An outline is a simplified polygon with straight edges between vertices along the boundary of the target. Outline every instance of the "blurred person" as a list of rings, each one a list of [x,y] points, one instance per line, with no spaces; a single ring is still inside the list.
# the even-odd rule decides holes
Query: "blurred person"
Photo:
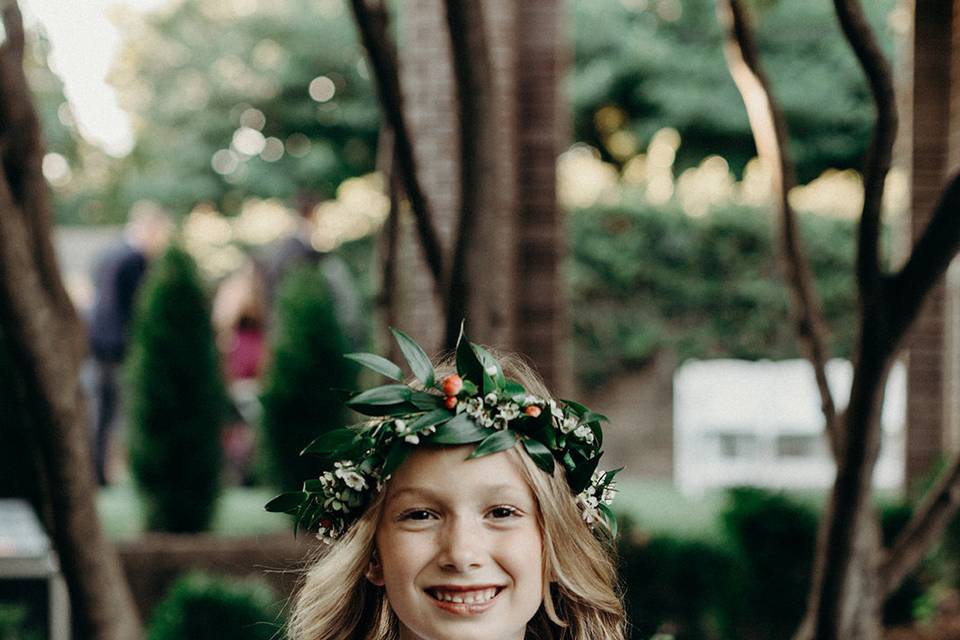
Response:
[[[364,343],[366,331],[357,284],[343,259],[334,252],[319,251],[315,246],[312,239],[317,230],[316,217],[316,202],[308,198],[301,198],[298,203],[298,223],[293,233],[270,246],[261,260],[264,279],[264,293],[268,311],[268,321],[272,322],[275,311],[275,301],[284,276],[294,267],[301,265],[316,265],[322,274],[333,299],[336,315],[341,329],[353,348],[360,348]]]
[[[93,454],[96,477],[100,487],[108,484],[107,461],[110,437],[119,401],[118,372],[125,356],[136,295],[150,262],[167,247],[175,225],[170,215],[155,205],[139,204],[132,209],[120,240],[103,251],[96,260],[93,274],[94,298],[88,321],[88,334],[92,369],[93,431]]]
[[[264,364],[266,349],[265,327],[266,315],[262,277],[253,261],[248,259],[245,264],[224,279],[218,288],[212,304],[212,317],[217,336],[217,343],[231,404],[231,417],[223,432],[223,444],[228,480],[236,484],[250,484],[255,441],[253,427],[260,415],[260,378]]]

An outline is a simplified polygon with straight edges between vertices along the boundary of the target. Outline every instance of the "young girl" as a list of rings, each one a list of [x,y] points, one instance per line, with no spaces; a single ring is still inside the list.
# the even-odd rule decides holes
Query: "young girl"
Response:
[[[326,434],[304,450],[330,459],[330,470],[305,483],[304,491],[278,496],[266,508],[295,514],[326,543],[306,576],[290,615],[289,638],[300,640],[623,640],[625,622],[612,555],[615,520],[607,505],[613,498],[613,472],[596,472],[602,440],[599,424],[603,417],[576,403],[553,400],[538,377],[516,356],[499,358],[461,336],[457,349],[455,372],[451,363],[433,364],[411,338],[394,331],[419,383],[385,385],[357,395],[347,403],[356,410],[375,417],[367,423]],[[403,376],[396,365],[370,353],[348,356],[397,381]]]

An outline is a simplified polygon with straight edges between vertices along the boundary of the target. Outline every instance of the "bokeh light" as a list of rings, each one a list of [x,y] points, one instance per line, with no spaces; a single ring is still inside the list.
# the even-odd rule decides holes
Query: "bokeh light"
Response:
[[[336,90],[335,84],[328,76],[320,76],[315,78],[310,82],[308,90],[311,98],[317,102],[322,103],[329,101],[334,97]]]

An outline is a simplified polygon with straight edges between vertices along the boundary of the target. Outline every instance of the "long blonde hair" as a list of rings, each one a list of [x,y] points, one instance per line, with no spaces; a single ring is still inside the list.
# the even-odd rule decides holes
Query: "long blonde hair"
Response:
[[[543,541],[544,600],[538,612],[527,625],[526,638],[530,640],[623,640],[625,636],[625,616],[616,571],[613,545],[599,542],[582,519],[560,464],[551,476],[540,470],[519,446],[508,451],[517,461],[539,504],[538,518]],[[288,637],[292,640],[398,640],[400,622],[390,608],[384,590],[367,581],[366,575],[375,550],[375,534],[382,513],[385,492],[381,491],[356,523],[333,545],[319,550],[304,578],[303,584],[294,601],[288,625]],[[518,381],[531,393],[546,399],[551,397],[540,378],[524,360],[513,354],[494,353],[507,376]],[[453,372],[452,359],[446,358],[435,366],[440,376]]]

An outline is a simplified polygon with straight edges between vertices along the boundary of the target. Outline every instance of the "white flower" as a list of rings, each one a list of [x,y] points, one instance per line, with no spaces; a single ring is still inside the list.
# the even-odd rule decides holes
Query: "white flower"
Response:
[[[499,407],[499,414],[504,420],[509,421],[517,418],[520,414],[520,406],[513,402],[509,402]]]
[[[494,419],[487,414],[484,414],[479,417],[479,423],[484,427],[488,428],[494,426]]]
[[[561,432],[565,434],[569,433],[577,428],[577,421],[576,417],[572,416],[568,416],[561,421],[560,428]]]
[[[492,377],[493,376],[497,373],[497,369],[496,366],[491,365],[486,367],[485,366],[485,371],[488,375]]]
[[[488,405],[492,406],[497,404],[498,399],[496,393],[492,392],[487,394],[484,398],[484,402]]]
[[[594,439],[594,435],[592,431],[588,425],[583,424],[577,427],[574,432],[574,436],[588,443],[593,443]]]
[[[482,412],[483,404],[481,398],[471,398],[466,401],[466,411],[469,416],[476,418]]]
[[[507,419],[502,416],[500,416],[493,419],[493,427],[498,430],[505,430],[508,425]]]
[[[406,429],[406,422],[400,418],[395,421],[395,427],[398,433],[403,433]]]
[[[524,407],[529,405],[534,404],[539,406],[543,404],[542,399],[536,396],[530,394],[524,395],[523,401]]]
[[[405,435],[404,440],[408,443],[416,445],[420,442],[418,435],[412,434],[410,435]]]
[[[352,461],[341,461],[335,463],[334,475],[339,478],[350,488],[359,491],[366,489],[367,485],[364,476],[356,471],[356,467]]]

